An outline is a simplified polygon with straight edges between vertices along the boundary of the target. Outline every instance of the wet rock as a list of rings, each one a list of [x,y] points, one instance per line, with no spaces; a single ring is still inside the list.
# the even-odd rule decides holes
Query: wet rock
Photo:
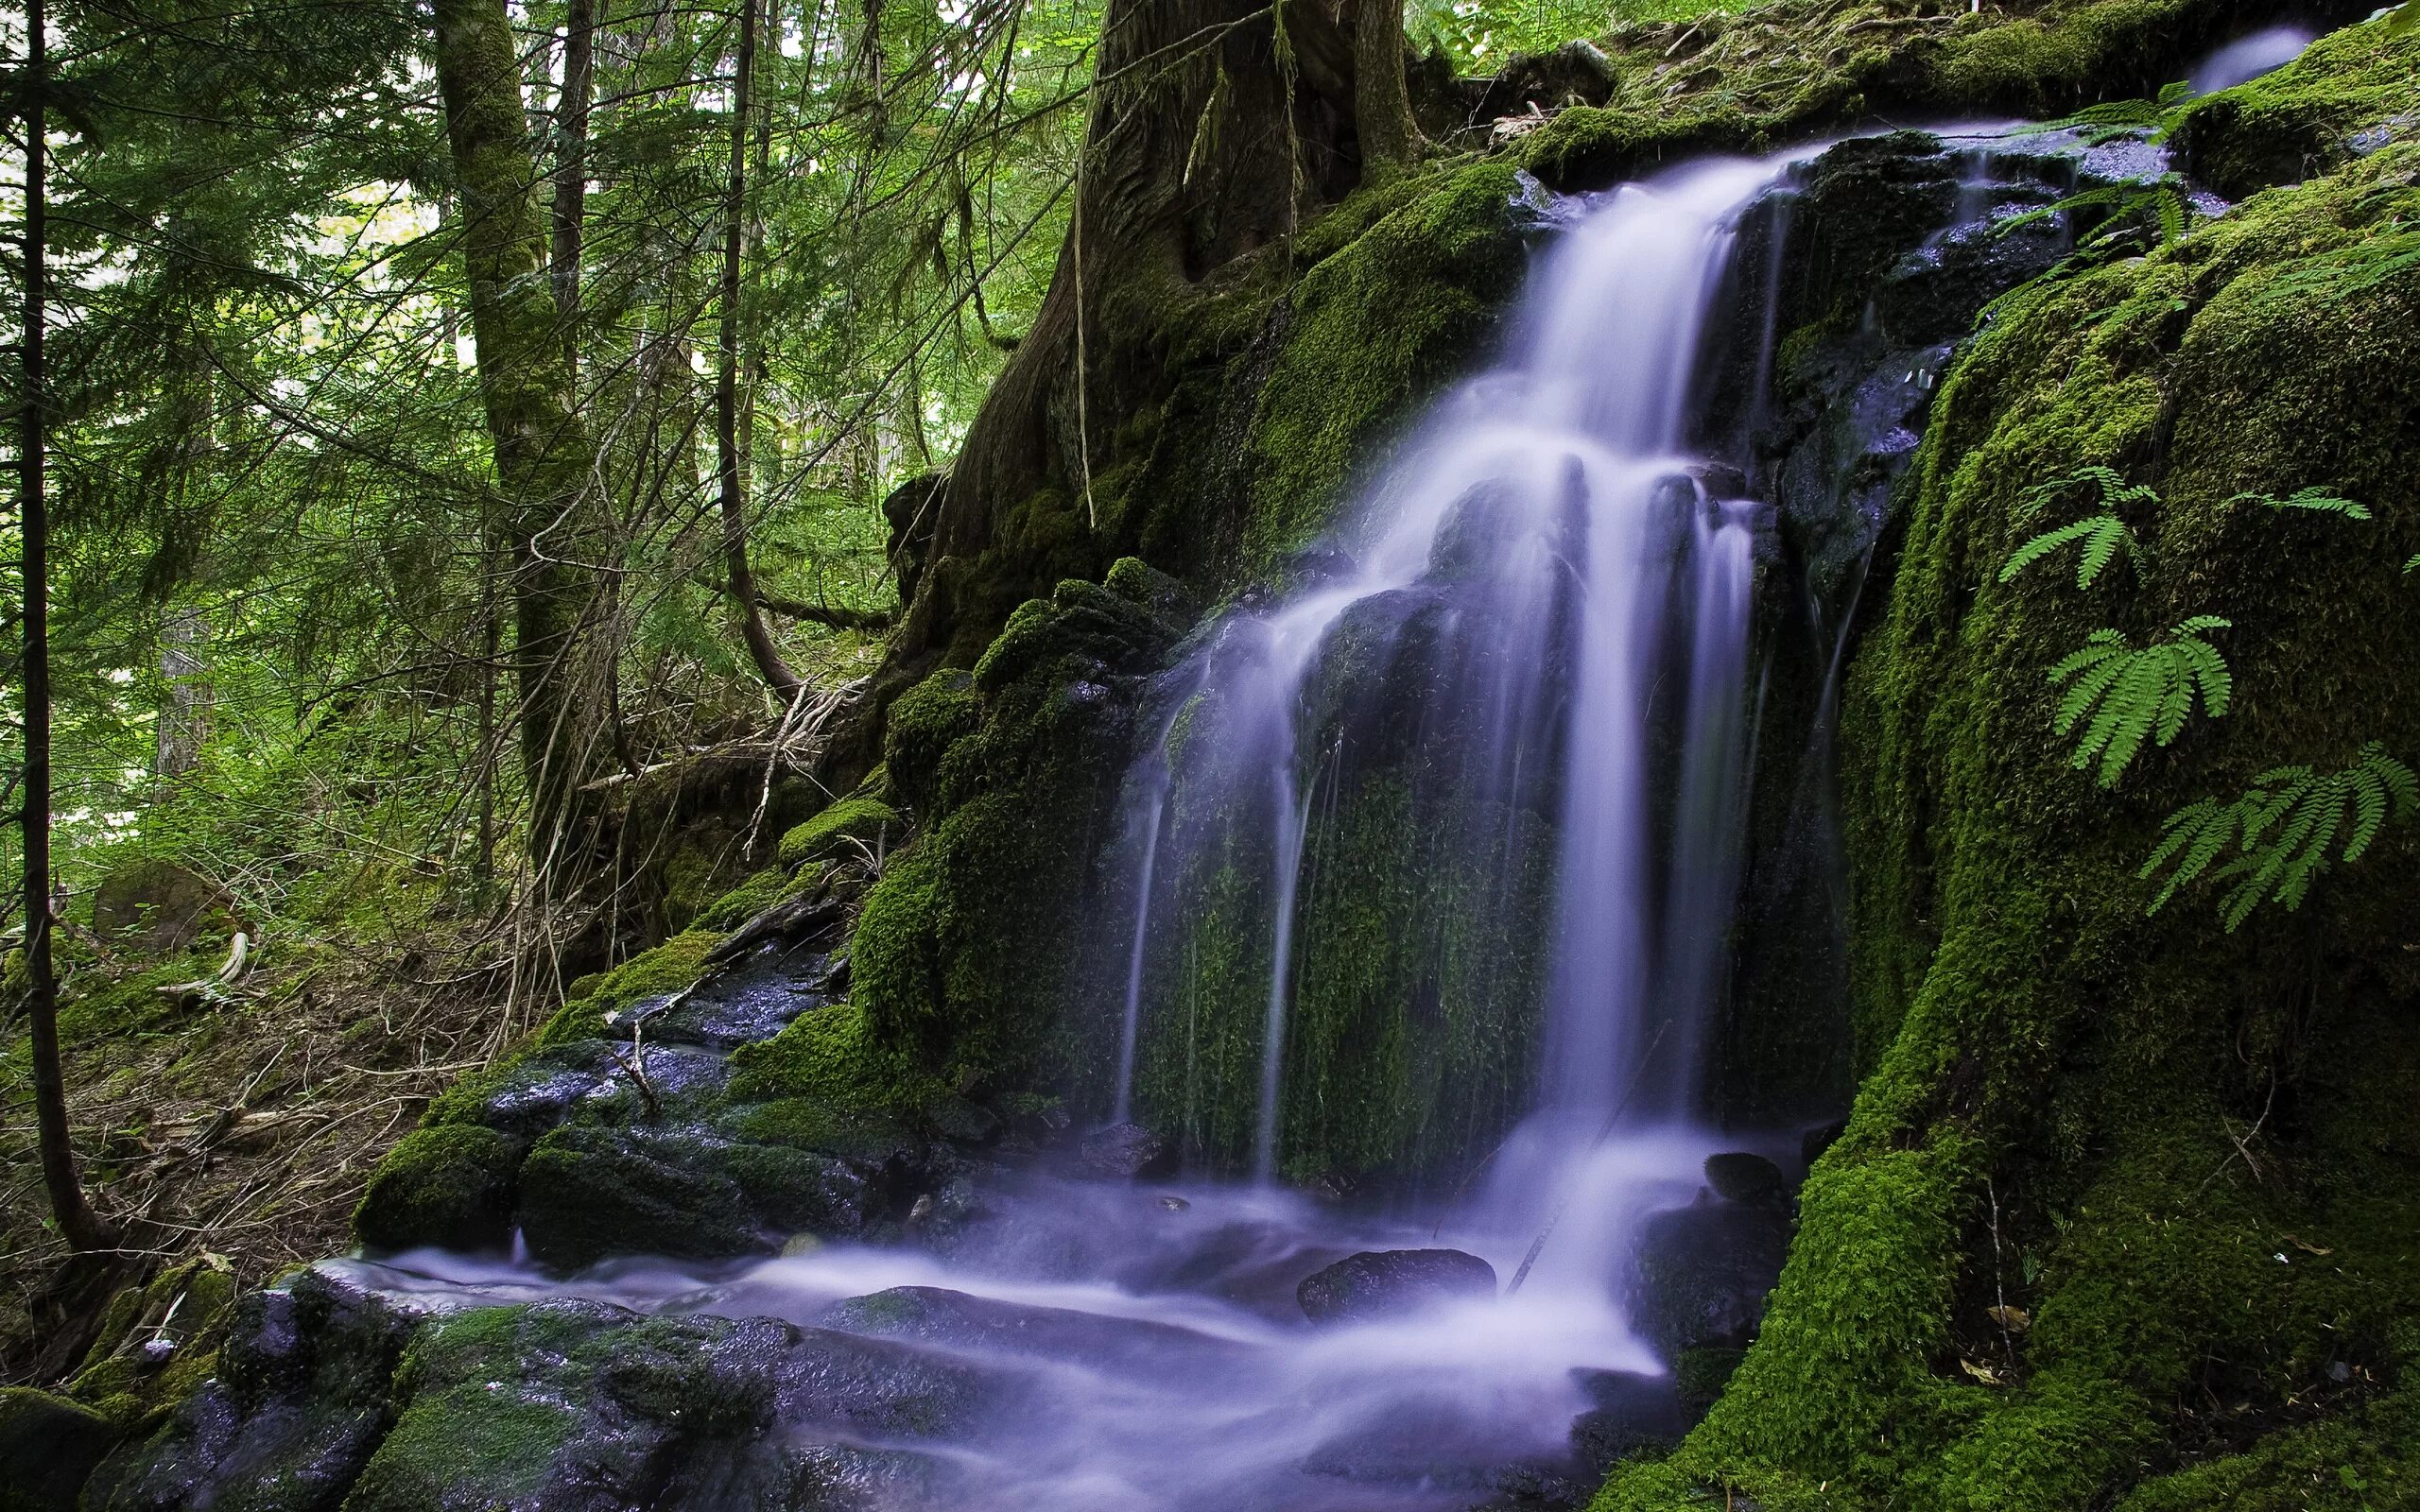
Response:
[[[1763,1315],[1766,1297],[1779,1276],[1791,1235],[1790,1216],[1779,1207],[1715,1201],[1656,1214],[1642,1228],[1629,1303],[1631,1326],[1668,1361],[1699,1347],[1742,1348],[1754,1337]]]
[[[1157,1134],[1141,1125],[1129,1123],[1109,1125],[1085,1137],[1080,1156],[1085,1170],[1105,1178],[1125,1179],[1167,1177],[1174,1172],[1173,1151]]]
[[[1571,1443],[1580,1459],[1600,1473],[1614,1463],[1643,1452],[1662,1450],[1678,1441],[1687,1427],[1681,1400],[1672,1380],[1626,1371],[1588,1370],[1577,1373],[1592,1405],[1572,1422]]]
[[[837,1302],[818,1319],[821,1326],[862,1336],[933,1343],[955,1349],[1035,1356],[1104,1367],[1148,1372],[1181,1364],[1188,1370],[1214,1368],[1246,1353],[1241,1346],[1178,1326],[1149,1320],[1002,1301],[942,1288],[908,1286]]]
[[[195,1512],[213,1506],[254,1512],[334,1512],[385,1435],[392,1379],[406,1344],[431,1313],[370,1292],[337,1266],[301,1271],[283,1285],[250,1295],[237,1303],[216,1376],[186,1400],[155,1435],[114,1452],[95,1470],[83,1504],[116,1512]]]
[[[1707,1157],[1702,1165],[1707,1183],[1717,1195],[1728,1201],[1747,1203],[1775,1203],[1787,1199],[1788,1183],[1780,1168],[1765,1157],[1746,1152],[1723,1152]]]
[[[1309,1473],[1362,1483],[1401,1485],[1508,1497],[1514,1505],[1578,1505],[1586,1494],[1562,1473],[1571,1469],[1550,1454],[1525,1455],[1507,1443],[1502,1424],[1475,1417],[1468,1402],[1443,1396],[1390,1402],[1373,1420],[1338,1433],[1311,1450],[1302,1466]]]
[[[1398,1316],[1443,1302],[1495,1297],[1496,1284],[1495,1270],[1486,1261],[1461,1251],[1438,1248],[1361,1252],[1326,1267],[1300,1282],[1296,1296],[1304,1313],[1312,1322],[1326,1325],[1359,1323]]]
[[[988,1108],[956,1094],[944,1094],[929,1100],[918,1109],[923,1117],[942,1138],[956,1143],[979,1147],[995,1142],[1004,1131],[1004,1122]]]
[[[790,1233],[841,1234],[857,1232],[866,1222],[867,1181],[842,1161],[804,1150],[724,1140],[702,1127],[615,1128],[573,1125],[556,1130],[538,1143],[522,1170],[519,1217],[531,1254],[552,1266],[576,1270],[613,1254],[649,1254],[698,1259],[776,1253]]]
[[[41,1391],[19,1387],[0,1387],[0,1502],[15,1512],[72,1512],[88,1477],[115,1441],[118,1433],[103,1417],[74,1401]]]

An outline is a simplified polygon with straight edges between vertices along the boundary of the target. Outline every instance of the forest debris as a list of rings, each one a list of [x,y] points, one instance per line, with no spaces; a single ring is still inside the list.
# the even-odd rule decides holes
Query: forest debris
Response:
[[[215,1007],[252,998],[257,994],[239,990],[235,985],[251,971],[252,960],[250,936],[238,929],[233,935],[227,958],[217,972],[209,977],[161,987],[154,990],[181,1007],[205,1004]]]
[[[2002,1376],[1993,1366],[1973,1360],[1961,1357],[1960,1364],[1964,1372],[1979,1383],[1993,1386],[1998,1386],[2004,1383]]]
[[[1996,1305],[1986,1309],[1986,1315],[2009,1334],[2023,1334],[2031,1329],[2031,1315],[2023,1309],[2006,1305]]]

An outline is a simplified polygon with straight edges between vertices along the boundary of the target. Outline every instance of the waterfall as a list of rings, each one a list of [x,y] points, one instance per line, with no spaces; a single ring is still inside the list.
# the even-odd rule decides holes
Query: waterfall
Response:
[[[1440,401],[1336,530],[1293,593],[1223,619],[1177,675],[1186,716],[1171,715],[1129,783],[1121,968],[1115,1117],[1153,1116],[1134,1091],[1153,1021],[1180,1034],[1174,1004],[1196,990],[1179,942],[1209,917],[1240,939],[1233,903],[1248,904],[1260,981],[1249,1167],[1266,1180],[1284,1166],[1288,1043],[1297,994],[1324,963],[1305,923],[1306,859],[1320,850],[1318,805],[1372,767],[1369,747],[1400,738],[1418,819],[1475,850],[1497,844],[1519,870],[1518,816],[1550,820],[1534,1078],[1520,1105],[1602,1125],[1627,1095],[1631,1122],[1683,1120],[1690,1113],[1726,958],[1746,789],[1750,620],[1761,506],[1742,499],[1738,472],[1689,451],[1709,334],[1747,207],[1788,171],[1788,161],[1700,163],[1577,209],[1514,315],[1501,358]],[[1473,906],[1501,914],[1497,935],[1518,935],[1519,885],[1498,879]],[[1255,882],[1209,902],[1209,883],[1241,874]]]

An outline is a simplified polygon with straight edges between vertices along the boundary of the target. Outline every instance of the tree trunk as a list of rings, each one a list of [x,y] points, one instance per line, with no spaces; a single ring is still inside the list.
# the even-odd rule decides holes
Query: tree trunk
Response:
[[[201,610],[189,606],[169,611],[162,628],[159,666],[167,694],[156,715],[154,776],[164,779],[181,775],[196,766],[208,734],[213,696],[207,649],[210,630]]]
[[[1103,446],[1135,409],[1156,401],[1167,379],[1157,340],[1204,275],[1235,257],[1292,232],[1303,210],[1340,196],[1355,180],[1354,163],[1337,148],[1352,119],[1351,49],[1321,0],[1287,0],[1286,48],[1298,73],[1289,78],[1267,5],[1253,0],[1114,0],[1105,18],[1070,236],[1036,319],[974,420],[939,503],[930,562],[892,660],[911,672],[956,646],[962,655],[1019,600],[1050,586],[1042,563],[1028,572],[996,557],[980,583],[969,578],[970,565],[992,545],[998,520],[1048,485],[1081,501],[1084,478],[1104,471]]]
[[[30,1054],[41,1168],[59,1230],[73,1249],[87,1251],[111,1247],[114,1236],[85,1201],[70,1140],[57,1025],[58,986],[53,955],[51,881],[51,696],[47,622],[48,528],[44,470],[46,438],[44,342],[46,313],[44,30],[43,0],[29,0],[26,16],[28,39],[24,85],[26,137],[20,467],[24,657],[25,749],[22,827]]]
[[[740,376],[742,339],[743,251],[747,234],[747,171],[759,0],[742,0],[735,76],[717,338],[718,368],[716,399],[719,505],[726,566],[744,641],[760,674],[780,698],[792,699],[804,683],[780,654],[762,613],[749,559],[740,421]]]
[[[564,23],[562,83],[556,109],[557,151],[551,204],[550,279],[562,329],[566,366],[576,382],[578,373],[578,314],[579,308],[587,170],[586,160],[594,88],[595,33],[601,22],[596,0],[568,0]]]
[[[547,244],[536,199],[534,162],[524,117],[512,39],[503,0],[437,0],[434,9],[439,80],[462,212],[464,255],[479,381],[500,483],[510,511],[504,526],[512,550],[520,739],[531,802],[530,847],[540,858],[553,852],[573,795],[596,765],[599,730],[579,700],[596,696],[581,657],[595,589],[591,445],[574,403],[547,269]]]
[[[1405,70],[1404,0],[1361,0],[1355,43],[1355,98],[1357,126],[1365,180],[1377,183],[1404,172],[1417,162],[1423,140],[1410,107]]]

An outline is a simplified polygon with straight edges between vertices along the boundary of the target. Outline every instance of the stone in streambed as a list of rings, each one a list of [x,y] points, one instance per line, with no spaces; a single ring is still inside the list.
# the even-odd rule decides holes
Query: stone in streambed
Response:
[[[1791,1220],[1785,1206],[1715,1201],[1655,1214],[1642,1228],[1628,1309],[1633,1329],[1668,1361],[1699,1348],[1742,1349],[1754,1335],[1763,1316],[1766,1297],[1779,1276],[1791,1238]]]
[[[1724,1200],[1745,1203],[1774,1203],[1787,1197],[1788,1183],[1778,1165],[1764,1157],[1745,1152],[1725,1152],[1707,1157],[1702,1165],[1708,1186]]]
[[[1327,1325],[1360,1323],[1397,1317],[1443,1302],[1495,1297],[1497,1282],[1492,1266],[1480,1258],[1457,1250],[1436,1248],[1361,1252],[1330,1265],[1301,1281],[1296,1296],[1305,1314],[1314,1323]]]
[[[1599,1474],[1618,1461],[1641,1452],[1663,1450],[1679,1441],[1689,1424],[1673,1380],[1627,1371],[1588,1369],[1574,1374],[1592,1405],[1572,1422],[1570,1439],[1574,1453]]]
[[[1085,1138],[1080,1154],[1083,1165],[1089,1173],[1108,1179],[1131,1179],[1164,1177],[1173,1173],[1172,1151],[1160,1137],[1148,1128],[1129,1122],[1100,1127]]]

